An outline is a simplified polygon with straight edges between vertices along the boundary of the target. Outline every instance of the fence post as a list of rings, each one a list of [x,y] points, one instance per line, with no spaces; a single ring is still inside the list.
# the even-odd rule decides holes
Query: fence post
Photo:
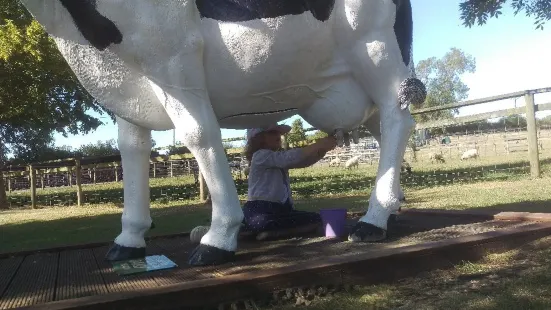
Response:
[[[170,176],[172,179],[173,175],[173,162],[174,161],[170,160]]]
[[[8,192],[11,193],[12,191],[11,180],[11,176],[9,173],[7,178],[8,186]]]
[[[206,200],[206,189],[207,189],[204,178],[200,170],[198,172],[200,196],[200,201],[203,202]]]
[[[77,206],[81,206],[83,201],[82,196],[82,189],[81,182],[82,174],[81,163],[79,159],[76,159],[75,162],[75,174],[76,178],[77,196]]]
[[[153,178],[156,178],[156,162],[154,162],[153,165]]]
[[[29,175],[31,194],[31,201],[32,209],[36,209],[37,202],[36,191],[36,172],[33,166],[31,165],[29,165]]]
[[[115,164],[114,170],[115,178],[115,182],[118,182],[118,164]]]
[[[41,189],[44,190],[45,188],[45,186],[44,173],[40,173]]]
[[[96,165],[94,165],[92,175],[93,173],[93,184],[96,184]]]
[[[535,114],[534,94],[527,93],[524,97],[526,106],[527,133],[528,139],[528,144],[530,164],[530,168],[532,177],[536,178],[540,177],[540,169],[539,154],[537,132],[537,128]]]

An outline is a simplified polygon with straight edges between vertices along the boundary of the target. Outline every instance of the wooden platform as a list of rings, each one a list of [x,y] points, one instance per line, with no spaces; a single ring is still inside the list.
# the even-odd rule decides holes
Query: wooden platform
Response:
[[[437,267],[448,267],[460,260],[480,258],[487,250],[500,251],[551,234],[551,217],[545,214],[511,213],[498,214],[411,210],[403,213],[391,227],[392,234],[387,242],[376,244],[359,244],[317,237],[267,242],[242,242],[236,262],[221,266],[196,268],[186,264],[189,253],[194,247],[186,234],[149,240],[149,255],[164,254],[180,266],[174,269],[129,276],[118,276],[103,259],[108,246],[99,244],[45,250],[37,253],[16,253],[0,256],[0,309],[27,307],[31,309],[192,309],[196,307],[215,306],[219,303],[269,293],[275,290],[304,285],[349,283],[373,283],[392,280]]]

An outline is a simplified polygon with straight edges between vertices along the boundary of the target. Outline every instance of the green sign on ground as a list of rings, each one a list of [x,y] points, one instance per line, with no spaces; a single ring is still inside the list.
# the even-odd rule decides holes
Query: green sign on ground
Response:
[[[158,270],[169,269],[178,266],[164,255],[155,255],[153,256],[148,256],[144,258],[140,259],[136,259],[124,261],[114,262],[113,267],[114,271],[121,275],[127,275],[148,272]]]

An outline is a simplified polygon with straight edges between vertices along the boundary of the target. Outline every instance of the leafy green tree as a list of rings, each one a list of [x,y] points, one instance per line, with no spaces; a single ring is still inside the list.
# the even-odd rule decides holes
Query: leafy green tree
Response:
[[[461,80],[461,75],[468,73],[474,73],[476,69],[476,63],[473,57],[456,48],[453,48],[440,59],[433,57],[420,61],[415,68],[417,76],[425,85],[427,89],[427,95],[426,100],[423,104],[423,108],[439,106],[453,103],[465,100],[468,96],[469,87]],[[451,118],[458,113],[457,109],[453,109],[414,115],[416,122],[420,123],[448,118]],[[411,111],[416,111],[413,107]]]
[[[96,143],[92,143],[84,145],[78,148],[75,152],[78,156],[87,157],[95,157],[115,155],[119,155],[120,153],[117,143],[115,139],[111,139],[106,141],[97,141]]]
[[[103,110],[81,85],[57,49],[53,41],[17,0],[1,0],[0,5],[0,73],[0,134],[0,170],[9,154],[17,158],[27,158],[52,143],[52,133],[57,132],[65,136],[72,134],[85,134],[103,124],[100,120],[88,114],[88,110],[103,114]],[[6,208],[6,196],[3,178],[0,178],[0,208]]]
[[[10,160],[10,165],[26,165],[32,163],[49,161],[63,159],[71,158],[75,156],[75,151],[69,146],[65,146],[59,147],[51,144],[37,151],[29,152],[25,153],[19,152],[19,156]]]
[[[328,135],[328,134],[322,131],[318,130],[313,133],[315,134],[312,134],[307,137],[309,139],[307,140],[314,141],[323,138],[327,137]]]
[[[170,145],[172,146],[168,146],[168,155],[175,155],[191,153],[191,152],[187,147],[178,145],[174,146]]]
[[[292,123],[291,127],[291,131],[286,135],[286,142],[291,146],[295,147],[301,144],[302,142],[306,141],[306,134],[304,129],[302,120],[301,119],[297,119]]]
[[[509,3],[514,10],[515,16],[522,11],[529,17],[534,17],[535,21],[536,29],[543,30],[543,26],[545,22],[551,19],[551,0],[476,0],[465,0],[460,3],[460,18],[463,22],[463,25],[470,28],[475,24],[482,25],[486,24],[489,18],[497,18],[501,15],[504,4]]]
[[[539,120],[539,123],[540,125],[551,126],[551,115],[550,115],[548,116],[547,116]]]
[[[440,60],[434,57],[422,60],[417,64],[415,69],[417,77],[424,83],[427,89],[427,97],[421,108],[435,107],[453,103],[465,100],[468,96],[469,87],[461,80],[461,76],[466,73],[474,73],[476,69],[476,63],[474,58],[457,48],[451,48]],[[417,123],[421,123],[438,120],[452,118],[458,113],[458,109],[449,109],[445,110],[414,115],[414,118]],[[416,160],[416,152],[417,148],[415,136],[416,132],[413,130],[407,145],[412,149],[414,161]],[[433,134],[438,134],[443,133],[443,129],[436,128],[429,131]],[[417,109],[412,106],[410,110],[414,111]]]
[[[501,120],[507,128],[525,128],[527,125],[527,121],[525,117],[521,115],[510,115],[512,116],[505,117]]]

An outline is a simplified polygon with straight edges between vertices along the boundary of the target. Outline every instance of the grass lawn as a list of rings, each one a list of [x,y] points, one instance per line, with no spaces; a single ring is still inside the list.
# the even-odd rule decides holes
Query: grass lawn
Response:
[[[300,309],[311,310],[406,309],[410,310],[417,309],[477,310],[488,309],[504,310],[531,309],[551,309],[551,236],[527,244],[518,249],[500,254],[491,254],[479,263],[463,263],[450,270],[437,270],[406,279],[391,285],[378,285],[358,287],[356,289],[313,300],[309,306],[301,306]],[[286,304],[262,309],[279,310],[297,309],[295,305]]]
[[[90,204],[80,207],[46,207],[34,210],[26,209],[15,209],[0,212],[0,224],[2,231],[0,238],[0,252],[8,252],[50,247],[69,244],[78,244],[113,240],[120,231],[120,221],[122,209],[120,203],[106,203],[104,204]],[[408,201],[404,207],[452,209],[479,208],[540,212],[551,211],[549,202],[551,195],[550,177],[546,176],[537,180],[532,180],[525,176],[510,175],[508,180],[492,180],[480,182],[430,187],[406,187],[405,191]],[[293,185],[298,209],[315,211],[323,208],[346,207],[351,211],[365,211],[370,189],[365,183],[365,171],[368,167],[352,171],[324,169],[304,169],[299,176],[296,171]],[[209,224],[211,211],[209,207],[199,204],[197,200],[177,201],[152,201],[151,212],[156,228],[150,231],[149,235],[160,235],[188,231],[198,225]],[[171,181],[174,187],[186,179],[173,179],[153,180],[152,191],[167,187]],[[112,191],[122,184],[99,184],[96,189],[99,193],[104,190]],[[94,187],[90,186],[85,190],[92,191]]]

